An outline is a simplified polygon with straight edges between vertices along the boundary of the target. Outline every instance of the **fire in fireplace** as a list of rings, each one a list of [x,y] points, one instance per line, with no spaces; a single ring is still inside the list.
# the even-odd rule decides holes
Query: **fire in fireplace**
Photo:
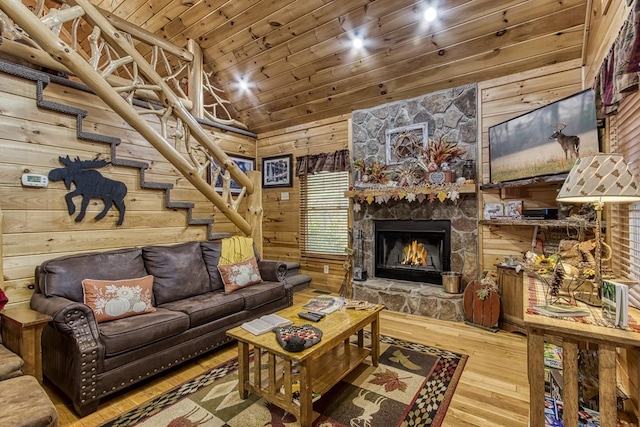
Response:
[[[418,266],[419,265],[425,267],[428,265],[427,260],[428,254],[425,245],[422,243],[418,243],[417,240],[413,240],[411,244],[405,246],[403,250],[403,258],[401,262],[402,265]]]
[[[374,225],[374,234],[375,268],[374,275],[378,277],[414,281],[442,285],[441,272],[450,270],[451,248],[451,223],[447,220],[375,220]]]

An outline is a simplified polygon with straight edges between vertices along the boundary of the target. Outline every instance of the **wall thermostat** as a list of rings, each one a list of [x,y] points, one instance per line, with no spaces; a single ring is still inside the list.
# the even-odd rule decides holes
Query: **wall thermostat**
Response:
[[[32,187],[47,187],[48,183],[48,177],[44,175],[35,174],[27,173],[22,174],[22,185]]]

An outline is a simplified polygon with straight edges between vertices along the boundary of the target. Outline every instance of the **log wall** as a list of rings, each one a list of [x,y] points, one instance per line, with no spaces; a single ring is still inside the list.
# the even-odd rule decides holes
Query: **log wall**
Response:
[[[263,250],[266,258],[273,259],[300,262],[301,272],[312,276],[312,288],[338,292],[344,276],[341,259],[334,259],[302,257],[299,245],[300,229],[300,215],[299,210],[300,202],[299,179],[294,176],[292,188],[282,188],[263,189],[263,204],[264,214],[263,229],[264,237]],[[304,125],[258,135],[257,152],[259,163],[265,157],[293,154],[293,162],[295,167],[295,157],[344,149],[349,147],[349,129],[347,116],[338,116],[333,118],[312,122]],[[329,265],[329,274],[324,273],[324,265]]]
[[[110,160],[110,145],[77,139],[76,117],[40,108],[36,104],[35,82],[0,73],[0,145],[2,149],[0,160],[0,206],[3,216],[3,287],[12,304],[28,301],[32,292],[35,266],[48,259],[77,252],[110,250],[117,248],[207,239],[207,231],[204,225],[188,225],[186,209],[166,209],[164,190],[140,189],[140,169],[110,165],[98,170],[103,176],[126,184],[128,191],[125,199],[126,211],[123,226],[117,226],[118,209],[112,208],[104,219],[97,221],[93,218],[104,208],[101,199],[92,199],[83,222],[74,222],[80,204],[80,197],[73,198],[78,209],[74,216],[69,215],[64,197],[68,192],[62,181],[50,182],[48,188],[22,187],[20,179],[25,172],[47,175],[51,169],[62,167],[57,156],[80,157],[83,161],[98,157]],[[84,131],[100,133],[121,138],[117,151],[118,158],[147,162],[150,166],[145,172],[145,180],[174,184],[170,200],[195,203],[193,217],[198,218],[215,218],[214,232],[239,233],[235,226],[220,213],[163,157],[97,97],[85,92],[52,83],[44,91],[45,99],[79,107],[89,112],[83,124]],[[228,154],[255,158],[255,139],[211,128],[207,130],[214,137],[221,138],[220,144]],[[243,216],[247,207],[244,201],[239,210]]]

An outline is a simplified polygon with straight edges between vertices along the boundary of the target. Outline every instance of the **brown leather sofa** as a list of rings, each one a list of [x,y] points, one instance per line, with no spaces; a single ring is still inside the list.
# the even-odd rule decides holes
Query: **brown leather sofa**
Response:
[[[289,306],[294,302],[292,288],[285,282],[286,267],[283,262],[259,260],[259,254],[255,253],[263,283],[245,287],[227,294],[217,267],[221,249],[221,240],[205,242],[191,242],[168,246],[151,246],[69,256],[46,261],[36,269],[36,290],[31,299],[31,308],[54,318],[44,329],[42,336],[43,374],[71,399],[77,414],[84,416],[96,410],[100,399],[227,343],[226,331],[246,321]],[[136,278],[153,274],[153,293],[155,312],[98,323],[92,310],[84,304],[82,281],[88,278],[99,280],[116,280]]]

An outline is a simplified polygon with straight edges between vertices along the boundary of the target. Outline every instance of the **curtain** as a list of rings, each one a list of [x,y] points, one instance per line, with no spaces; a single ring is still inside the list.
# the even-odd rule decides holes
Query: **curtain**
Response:
[[[332,172],[343,172],[349,170],[350,166],[349,154],[349,150],[345,149],[329,153],[325,153],[315,154],[298,157],[296,159],[296,176],[300,177],[301,176],[325,171]]]
[[[594,87],[596,98],[598,118],[601,119],[608,115],[617,114],[620,101],[630,94],[638,90],[640,63],[640,2],[636,1],[618,36],[605,59],[595,80]]]

